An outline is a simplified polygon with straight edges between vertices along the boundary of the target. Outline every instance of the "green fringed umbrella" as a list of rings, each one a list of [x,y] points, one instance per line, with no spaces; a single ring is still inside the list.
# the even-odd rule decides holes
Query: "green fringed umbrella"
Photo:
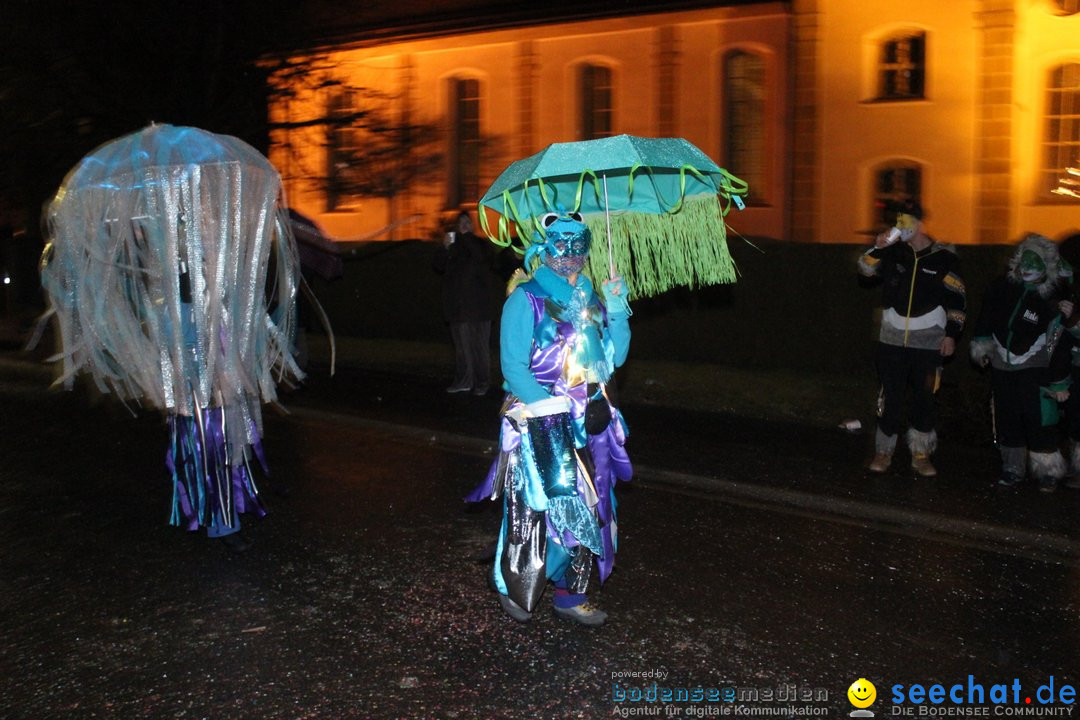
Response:
[[[587,272],[594,278],[603,277],[617,270],[635,297],[652,296],[679,285],[691,287],[735,281],[736,271],[727,248],[724,218],[733,200],[740,208],[748,185],[721,168],[693,144],[681,138],[649,138],[621,135],[580,142],[553,144],[533,156],[514,162],[498,177],[480,201],[480,224],[493,242],[525,252],[540,229],[539,220],[545,213],[563,210],[581,213],[595,235]],[[499,213],[498,226],[492,231],[484,207]]]

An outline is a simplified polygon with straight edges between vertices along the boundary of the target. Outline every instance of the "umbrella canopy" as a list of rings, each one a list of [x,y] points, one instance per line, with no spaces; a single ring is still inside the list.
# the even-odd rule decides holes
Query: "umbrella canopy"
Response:
[[[501,215],[494,232],[481,211],[481,225],[495,243],[525,251],[539,231],[538,221],[545,213],[563,210],[583,213],[595,237],[590,259],[590,273],[595,277],[609,273],[613,264],[635,295],[653,295],[679,285],[692,286],[735,281],[735,269],[727,250],[724,220],[733,199],[740,204],[748,185],[721,168],[692,143],[680,138],[649,138],[622,135],[588,141],[552,144],[537,154],[509,165],[486,192],[479,203]],[[601,240],[610,230],[611,250]]]
[[[46,211],[50,242],[42,256],[42,281],[61,330],[64,385],[77,371],[86,370],[102,390],[186,416],[211,405],[225,406],[235,446],[241,448],[261,431],[260,401],[275,399],[276,369],[302,375],[292,359],[292,329],[298,273],[297,253],[285,211],[278,205],[282,187],[278,173],[260,153],[239,139],[194,128],[156,124],[105,144],[88,155],[70,172]]]

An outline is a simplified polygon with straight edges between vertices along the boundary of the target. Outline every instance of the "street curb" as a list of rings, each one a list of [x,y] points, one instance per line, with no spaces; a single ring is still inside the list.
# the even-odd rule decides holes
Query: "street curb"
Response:
[[[885,532],[909,535],[990,551],[1025,557],[1045,562],[1080,565],[1080,541],[1055,533],[1033,531],[898,507],[881,503],[830,496],[789,489],[670,471],[635,464],[635,483],[683,494],[697,494],[738,504],[849,524],[870,525]],[[409,441],[452,452],[493,458],[497,442],[438,430],[404,425],[294,405],[290,412],[295,416],[378,431]]]
[[[1080,566],[1080,541],[1057,533],[1033,531],[894,506],[880,503],[755,484],[719,477],[710,477],[664,470],[636,464],[635,483],[685,494],[698,494],[742,505],[852,524],[873,525],[886,532],[912,535],[1040,560]],[[449,432],[382,421],[292,404],[286,412],[293,415],[378,431],[412,442],[448,451],[492,458],[496,450],[496,439],[482,439]],[[49,365],[32,359],[0,354],[0,376],[13,377],[47,386],[54,380],[53,372]]]
[[[714,496],[722,496],[732,501],[768,509],[795,508],[805,515],[843,522],[863,524],[872,523],[884,531],[935,538],[944,541],[1042,560],[1080,565],[1080,541],[1061,534],[1028,530],[879,503],[741,482],[648,468],[638,468],[640,477],[648,484],[667,486],[680,490],[694,490]]]

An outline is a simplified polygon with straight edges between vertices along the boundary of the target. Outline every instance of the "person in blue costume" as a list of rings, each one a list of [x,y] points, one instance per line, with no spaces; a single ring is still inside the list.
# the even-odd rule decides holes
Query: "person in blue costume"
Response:
[[[582,271],[591,245],[591,233],[578,214],[553,213],[542,218],[543,234],[525,255],[525,268],[536,265],[535,272],[510,292],[501,317],[501,365],[507,396],[503,406],[499,453],[483,483],[466,499],[472,502],[503,495],[503,517],[492,576],[502,608],[516,621],[528,622],[549,580],[554,584],[554,613],[586,625],[601,625],[608,615],[586,602],[593,565],[598,566],[600,583],[610,575],[617,546],[615,483],[630,480],[633,471],[624,447],[629,432],[612,398],[611,375],[626,359],[630,340],[628,295],[620,276],[602,282],[603,301]]]
[[[168,417],[169,437],[165,463],[174,489],[169,523],[192,531],[202,528],[235,552],[250,545],[240,531],[240,514],[265,514],[253,476],[255,459],[262,463],[262,404],[276,401],[278,383],[305,377],[294,358],[295,310],[300,278],[300,264],[279,173],[262,154],[240,139],[191,127],[153,124],[98,147],[75,166],[47,207],[45,218],[49,241],[42,254],[41,280],[50,305],[44,319],[54,315],[61,347],[59,384],[70,389],[77,374],[87,373],[101,392],[113,394],[122,402],[160,410]]]

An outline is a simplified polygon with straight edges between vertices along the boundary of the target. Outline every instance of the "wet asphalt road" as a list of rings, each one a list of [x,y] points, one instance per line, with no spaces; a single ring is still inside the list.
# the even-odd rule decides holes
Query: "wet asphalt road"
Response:
[[[593,597],[612,617],[603,629],[583,629],[554,617],[545,607],[524,627],[503,616],[485,582],[485,567],[475,560],[497,531],[496,507],[466,508],[459,499],[487,470],[482,446],[440,442],[437,430],[493,440],[498,398],[448,398],[433,391],[437,381],[360,373],[286,397],[295,414],[268,417],[266,442],[273,475],[263,489],[271,515],[244,527],[256,546],[235,556],[211,540],[165,526],[170,492],[162,471],[165,425],[151,412],[134,417],[110,404],[93,404],[82,394],[50,394],[25,384],[0,382],[0,447],[0,718],[606,718],[628,705],[612,701],[613,690],[647,687],[653,680],[627,675],[658,670],[662,687],[771,688],[793,684],[826,692],[828,699],[808,704],[838,718],[851,710],[844,691],[859,676],[873,680],[881,698],[872,709],[888,715],[888,688],[896,683],[1019,682],[1030,692],[1054,674],[1056,683],[1078,683],[1080,579],[1076,563],[1008,552],[955,537],[833,517],[826,511],[734,501],[722,494],[643,484],[620,491],[621,552],[615,574]],[[852,474],[865,440],[818,431],[735,423],[709,453],[700,439],[671,437],[679,416],[641,411],[630,451],[639,463],[730,479],[744,473],[779,488],[804,487],[849,496],[858,493],[922,510],[966,504],[909,482],[902,472],[876,482]],[[1075,496],[994,496],[977,467],[955,481],[976,505],[1069,531],[1055,513],[1070,511]],[[719,703],[681,703],[671,708],[674,718],[721,707]],[[941,464],[955,471],[965,460],[959,448]],[[376,421],[344,421],[329,414],[351,412]],[[404,434],[394,428],[406,425],[434,430]],[[780,441],[753,440],[763,430]]]

